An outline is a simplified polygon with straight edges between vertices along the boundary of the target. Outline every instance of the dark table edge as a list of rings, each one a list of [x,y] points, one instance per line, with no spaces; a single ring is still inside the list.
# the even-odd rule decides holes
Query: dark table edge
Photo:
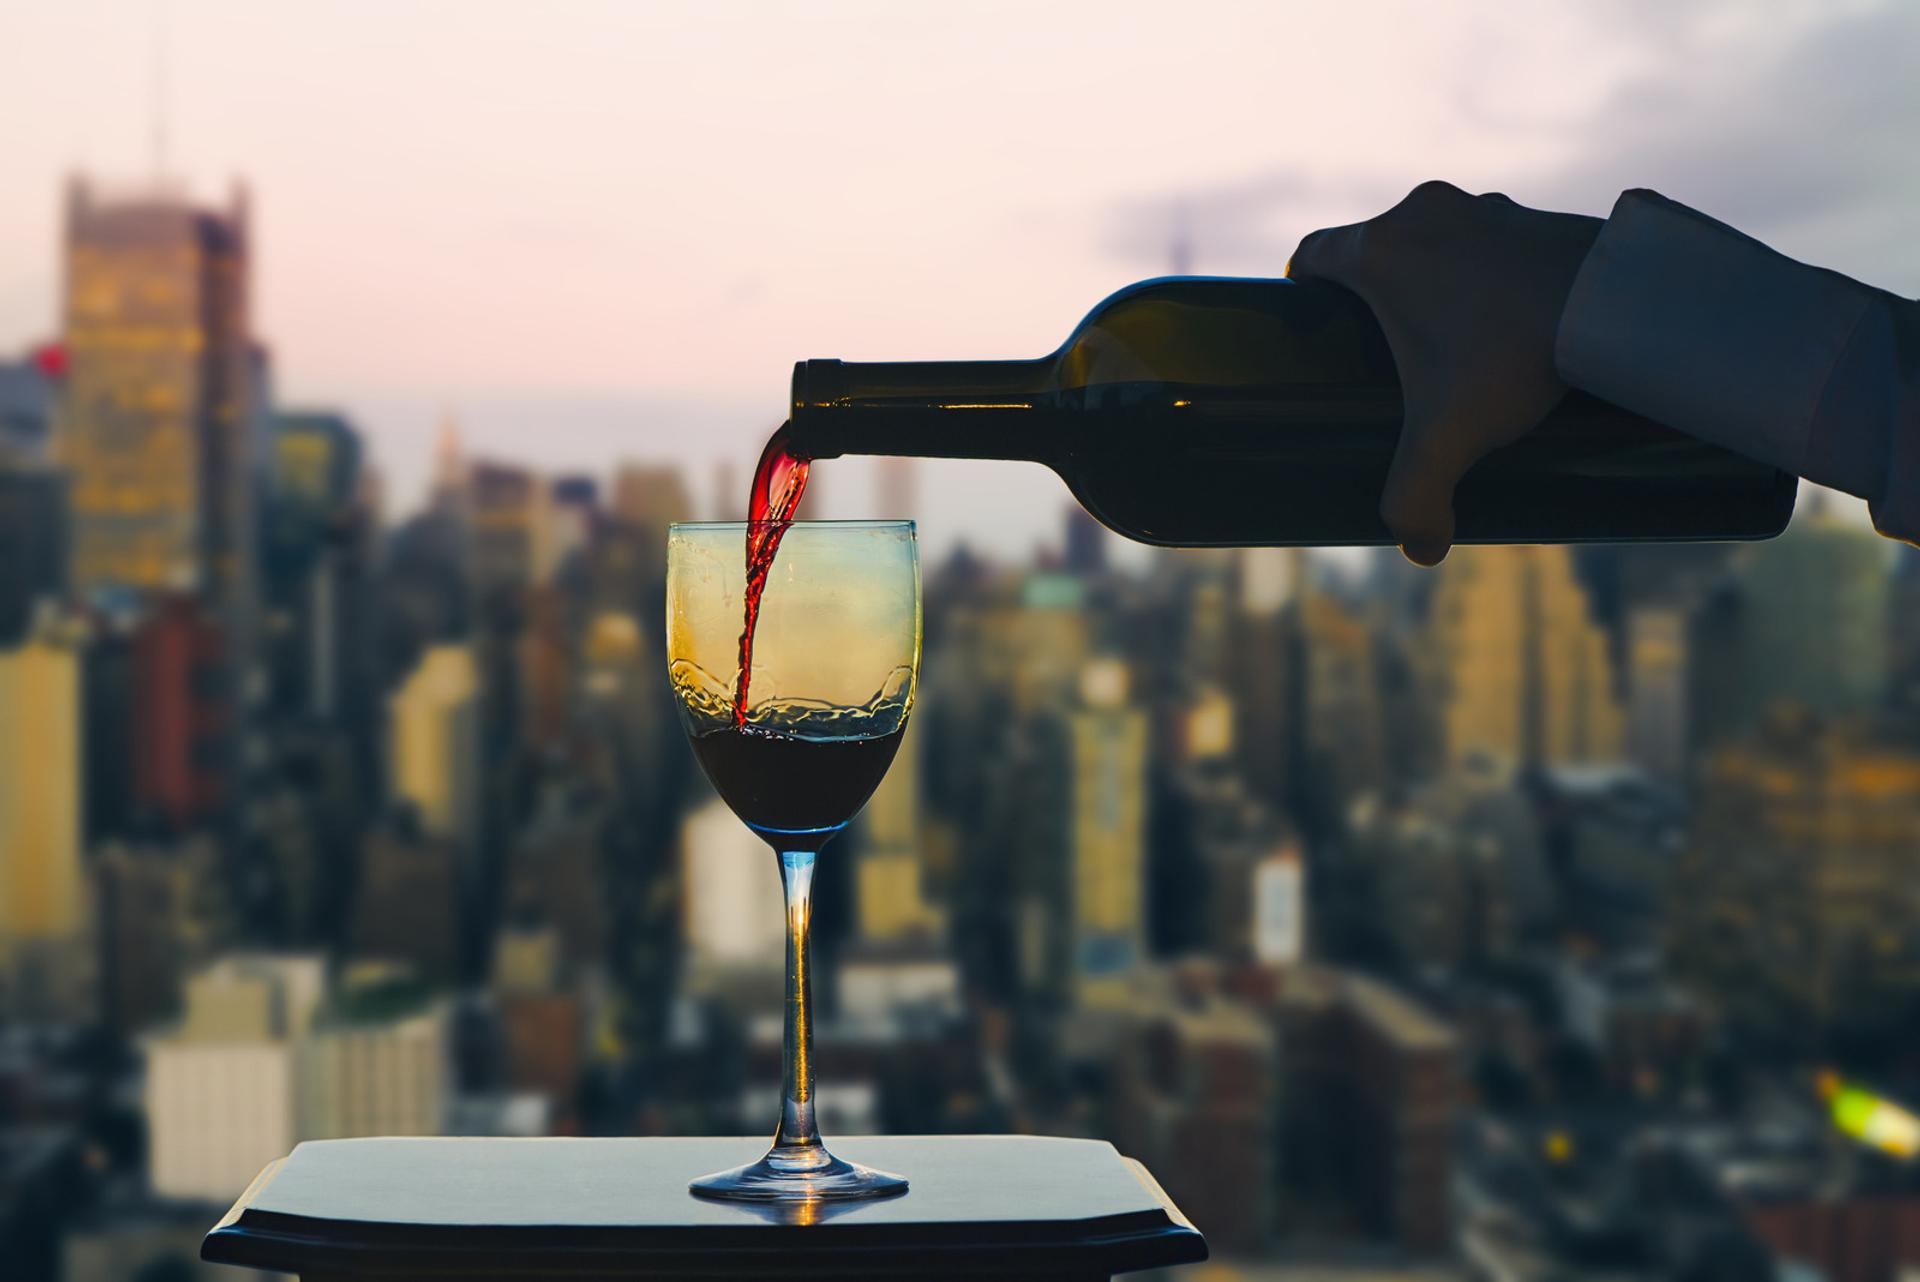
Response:
[[[284,1271],[352,1271],[356,1264],[380,1257],[379,1273],[393,1274],[415,1267],[430,1271],[499,1269],[505,1237],[518,1238],[525,1254],[539,1254],[539,1270],[557,1273],[604,1273],[609,1265],[624,1261],[628,1276],[732,1273],[757,1260],[780,1258],[787,1276],[851,1275],[897,1273],[899,1252],[911,1247],[926,1273],[957,1273],[1018,1267],[1117,1273],[1196,1262],[1209,1258],[1205,1240],[1138,1160],[1122,1157],[1128,1169],[1156,1201],[1160,1210],[1075,1222],[1083,1236],[1062,1242],[1058,1226],[980,1225],[1001,1235],[992,1246],[962,1240],[935,1245],[917,1241],[913,1226],[882,1225],[797,1259],[792,1251],[796,1235],[812,1232],[810,1227],[768,1225],[765,1246],[718,1248],[711,1239],[732,1230],[713,1227],[627,1229],[612,1227],[585,1235],[601,1241],[583,1246],[581,1228],[525,1226],[447,1230],[466,1239],[459,1244],[415,1244],[394,1257],[395,1237],[414,1232],[413,1226],[365,1224],[361,1246],[326,1241],[327,1222],[251,1209],[252,1201],[286,1163],[284,1157],[267,1165],[202,1241],[201,1257],[210,1262]],[[564,1236],[573,1245],[548,1250],[538,1242],[543,1231]],[[631,1239],[640,1232],[668,1243],[636,1252]]]

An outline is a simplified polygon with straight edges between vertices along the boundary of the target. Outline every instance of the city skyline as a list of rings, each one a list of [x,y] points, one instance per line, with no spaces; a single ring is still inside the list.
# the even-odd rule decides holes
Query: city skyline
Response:
[[[1370,212],[1434,169],[1541,202],[1601,207],[1617,184],[1650,181],[1800,253],[1901,289],[1920,286],[1909,139],[1885,122],[1920,119],[1920,9],[1869,3],[1581,0],[1513,25],[1495,0],[1298,10],[1201,0],[1172,16],[1119,6],[711,6],[350,0],[318,10],[83,0],[11,22],[39,58],[0,88],[0,142],[14,158],[0,212],[0,1258],[9,1282],[215,1282],[200,1240],[262,1167],[308,1139],[388,1135],[656,1137],[741,1134],[766,1124],[781,1071],[786,920],[764,842],[710,786],[669,673],[668,526],[735,516],[792,357],[1028,355],[1052,345],[1108,287],[1164,268],[1273,272],[1302,227]],[[1389,548],[1151,548],[1120,541],[1038,467],[893,458],[828,463],[802,514],[921,520],[913,635],[916,687],[891,772],[817,863],[810,958],[825,1134],[1098,1137],[1141,1162],[1212,1244],[1216,1270],[1260,1282],[1913,1282],[1920,1228],[1920,552],[1869,530],[1861,503],[1814,488],[1779,537],[1747,543],[1462,546],[1429,571]],[[822,695],[778,643],[757,648],[756,693]],[[780,633],[809,560],[781,552],[763,623]],[[836,660],[856,655],[866,598],[830,587]],[[699,663],[722,681],[740,654],[729,597]]]

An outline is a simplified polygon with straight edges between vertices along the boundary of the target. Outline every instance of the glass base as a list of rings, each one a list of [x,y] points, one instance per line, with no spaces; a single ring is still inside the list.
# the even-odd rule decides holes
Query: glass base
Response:
[[[754,1163],[700,1177],[690,1182],[690,1190],[696,1195],[718,1199],[763,1202],[807,1202],[832,1199],[853,1199],[899,1195],[908,1189],[906,1178],[835,1158],[823,1145],[775,1147]]]

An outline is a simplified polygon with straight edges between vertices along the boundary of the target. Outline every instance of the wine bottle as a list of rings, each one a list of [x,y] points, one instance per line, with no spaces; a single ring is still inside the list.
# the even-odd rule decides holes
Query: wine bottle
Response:
[[[1401,424],[1401,398],[1392,354],[1370,310],[1357,296],[1332,284],[1276,279],[1173,277],[1135,283],[1101,302],[1053,355],[1031,360],[859,363],[815,359],[795,365],[787,449],[803,460],[854,454],[1031,460],[1053,468],[1092,515],[1129,539],[1168,546],[1359,545],[1393,543],[1377,508]],[[1457,542],[1486,543],[1758,539],[1778,534],[1792,514],[1795,477],[1574,391],[1529,435],[1488,455],[1463,478],[1455,497]]]

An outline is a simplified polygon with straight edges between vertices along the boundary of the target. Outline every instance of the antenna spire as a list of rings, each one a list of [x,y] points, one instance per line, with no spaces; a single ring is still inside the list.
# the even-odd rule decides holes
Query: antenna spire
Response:
[[[157,187],[166,181],[168,162],[168,130],[169,72],[168,9],[167,0],[155,0],[152,57],[152,81],[153,99],[151,120],[154,181]]]

